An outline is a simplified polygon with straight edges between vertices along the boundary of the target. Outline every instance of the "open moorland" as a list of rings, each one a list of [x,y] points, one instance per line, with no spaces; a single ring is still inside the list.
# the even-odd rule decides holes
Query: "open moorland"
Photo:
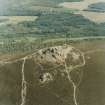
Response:
[[[0,65],[0,88],[1,86],[0,93],[0,102],[1,104],[10,105],[15,105],[19,104],[26,105],[31,105],[35,104],[42,105],[82,105],[86,104],[87,105],[104,105],[105,101],[104,99],[105,95],[104,89],[105,89],[105,57],[105,40],[103,39],[85,39],[83,40],[74,40],[76,41],[71,40],[66,42],[68,44],[61,48],[63,48],[64,48],[65,54],[67,53],[65,48],[69,45],[74,47],[69,54],[65,62],[66,62],[68,68],[64,65],[62,60],[61,57],[62,55],[58,56],[56,55],[57,53],[62,54],[61,51],[63,52],[63,49],[62,50],[57,46],[64,46],[64,42],[62,41],[56,41],[52,43],[46,43],[44,48],[48,48],[42,50],[42,53],[47,55],[45,56],[41,54],[41,50],[36,51],[30,54],[27,54],[23,56],[10,60],[10,59],[6,61],[1,60]],[[58,47],[58,52],[56,52],[52,49],[57,49]],[[82,55],[79,58],[78,54]],[[43,60],[38,60],[38,59],[42,59]],[[69,57],[72,56],[73,58]],[[55,61],[56,58],[56,63]],[[75,62],[73,61],[76,60]]]
[[[105,25],[104,0],[8,0],[0,0],[0,105],[105,105],[105,57]]]

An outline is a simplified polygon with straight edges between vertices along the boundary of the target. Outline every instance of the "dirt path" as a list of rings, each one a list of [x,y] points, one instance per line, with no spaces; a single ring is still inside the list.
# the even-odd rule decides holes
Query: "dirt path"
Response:
[[[22,71],[21,69],[22,74],[21,72],[22,76],[22,83],[21,96],[21,105],[25,105],[26,104],[26,100],[27,90],[27,83],[25,79],[24,67],[25,67],[26,58],[24,58],[22,65]]]

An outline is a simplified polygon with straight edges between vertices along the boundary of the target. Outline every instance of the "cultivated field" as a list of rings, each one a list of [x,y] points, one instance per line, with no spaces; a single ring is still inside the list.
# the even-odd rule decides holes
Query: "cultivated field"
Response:
[[[17,24],[21,22],[28,21],[33,21],[38,18],[36,17],[38,16],[0,16],[0,25],[13,24]],[[2,21],[3,20],[5,21]]]
[[[59,6],[62,6],[66,8],[73,9],[77,9],[78,11],[77,10],[76,14],[80,14],[84,16],[86,18],[90,20],[98,23],[105,22],[105,13],[94,12],[84,11],[82,11],[87,9],[89,5],[100,2],[105,2],[105,0],[83,0],[85,1],[77,2],[65,2],[60,4]]]

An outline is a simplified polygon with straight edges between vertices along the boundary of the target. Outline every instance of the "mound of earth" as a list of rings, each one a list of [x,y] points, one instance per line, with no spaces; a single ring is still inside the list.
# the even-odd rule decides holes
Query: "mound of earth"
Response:
[[[37,62],[43,65],[43,64],[47,63],[45,64],[52,63],[58,65],[58,64],[60,65],[64,65],[66,62],[68,68],[69,67],[74,67],[78,65],[82,65],[84,61],[83,57],[83,53],[77,49],[69,45],[68,46],[66,45],[62,46],[58,46],[47,48],[42,49],[37,52],[34,57],[35,57],[35,62]]]

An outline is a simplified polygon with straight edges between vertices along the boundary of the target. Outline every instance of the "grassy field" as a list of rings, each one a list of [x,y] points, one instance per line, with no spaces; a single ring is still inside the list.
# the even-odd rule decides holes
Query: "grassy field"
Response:
[[[78,84],[77,91],[76,89],[76,94],[77,102],[82,105],[86,104],[93,105],[104,105],[105,101],[104,99],[105,95],[104,89],[105,89],[105,62],[105,39],[94,39],[88,40],[90,39],[86,39],[84,40],[71,41],[67,43],[69,44],[80,50],[84,53],[86,64],[85,66],[74,70],[70,73],[71,77],[75,84]],[[59,105],[71,105],[69,104],[75,105],[73,99],[73,90],[72,85],[68,80],[66,76],[68,76],[66,74],[62,74],[61,72],[65,68],[61,67],[57,68],[53,65],[45,65],[43,66],[50,68],[48,69],[43,69],[43,72],[41,72],[41,68],[39,67],[38,62],[35,62],[35,58],[31,58],[26,60],[25,66],[24,71],[25,69],[25,77],[27,84],[27,95],[26,100],[26,105],[40,104],[41,105],[45,104],[46,105],[53,105],[57,103]],[[0,90],[0,102],[1,104],[10,105],[15,105],[20,104],[21,100],[20,96],[21,90],[21,69],[22,61],[21,61],[13,63],[7,64],[4,66],[0,66],[0,86],[2,87]],[[54,81],[51,82],[45,85],[44,86],[39,83],[40,75],[42,75],[42,73],[46,73],[47,72],[51,73],[54,77]],[[51,46],[48,42],[46,46],[43,47],[52,46],[62,45],[65,44],[61,41],[58,41],[52,44]],[[15,55],[14,54],[14,58],[20,56]],[[5,96],[5,99],[2,97]]]
[[[73,38],[68,39],[64,38],[55,38],[51,39],[53,38],[49,39],[49,37],[47,40],[47,36],[45,39],[45,36],[42,40],[42,38],[35,38],[25,37],[27,38],[22,38],[15,40],[17,39],[10,41],[12,40],[8,41],[7,39],[6,43],[2,44],[1,42],[0,48],[1,46],[0,50],[1,48],[0,53],[0,58],[1,60],[5,59],[3,60],[10,59],[14,59],[22,57],[28,54],[32,54],[33,53],[39,49],[46,47],[48,47],[58,45],[70,44],[82,50],[82,51],[86,51],[84,50],[88,51],[90,48],[90,50],[97,49],[97,47],[102,48],[104,49],[104,45],[105,37],[98,37],[94,38],[94,37],[89,38],[91,37]],[[91,47],[92,48],[88,47],[87,47],[87,43],[89,47],[90,45]],[[98,46],[98,43],[100,45]],[[96,45],[96,49],[95,46],[96,44],[97,46]],[[92,46],[91,44],[92,42]],[[103,43],[103,47],[102,45]]]

